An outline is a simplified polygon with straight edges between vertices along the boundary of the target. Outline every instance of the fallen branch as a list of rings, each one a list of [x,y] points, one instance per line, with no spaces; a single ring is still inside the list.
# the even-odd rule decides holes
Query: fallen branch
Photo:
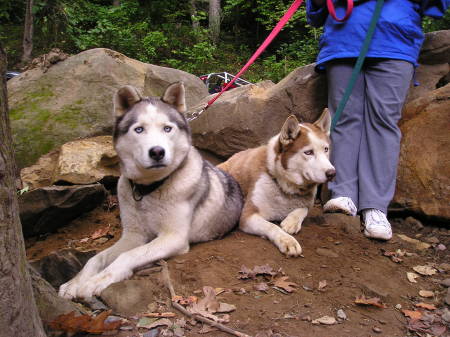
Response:
[[[252,337],[248,335],[235,330],[220,323],[209,319],[200,315],[191,313],[178,303],[172,300],[176,295],[173,285],[171,281],[170,275],[168,267],[167,262],[163,260],[158,261],[162,267],[162,274],[170,293],[172,307],[173,307],[185,315],[198,321],[209,325],[229,334],[240,337]]]

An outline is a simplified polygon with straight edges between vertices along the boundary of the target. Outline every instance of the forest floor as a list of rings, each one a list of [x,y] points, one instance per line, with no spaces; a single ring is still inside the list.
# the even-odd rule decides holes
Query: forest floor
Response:
[[[439,283],[450,277],[450,230],[445,228],[413,226],[403,219],[392,219],[394,234],[393,239],[387,243],[366,239],[353,222],[342,215],[324,215],[317,206],[307,219],[300,233],[296,235],[303,249],[303,258],[285,258],[275,246],[265,239],[248,235],[236,230],[219,240],[193,245],[189,253],[169,259],[168,263],[172,281],[177,295],[202,297],[203,286],[215,287],[218,301],[234,305],[236,309],[230,314],[227,326],[252,336],[265,337],[278,336],[315,337],[426,336],[449,336],[448,324],[439,318],[446,312],[444,299],[447,289]],[[54,251],[70,248],[82,250],[102,250],[114,243],[120,236],[120,222],[117,207],[109,210],[100,207],[80,217],[58,232],[39,239],[28,239],[26,243],[28,258],[33,261],[46,256]],[[164,284],[160,279],[160,272],[156,271],[145,276],[133,275],[134,280],[147,280],[150,285],[156,306],[143,296],[141,303],[132,304],[132,308],[147,307],[152,311],[173,311],[176,315],[172,322],[184,316],[170,307],[170,297]],[[230,336],[217,330],[210,331],[199,324],[194,326],[188,323],[181,329],[164,335],[201,336]],[[140,315],[136,312],[125,317],[132,323],[128,330],[118,331],[108,336],[159,336],[155,331],[135,327]],[[407,273],[414,272],[414,266],[427,266],[432,275],[418,275],[415,284],[408,280]],[[335,324],[327,325],[313,321],[324,316],[330,316],[336,319]],[[257,266],[265,266],[266,274],[251,274],[243,266],[252,269]],[[357,305],[354,299],[363,296],[375,305]],[[427,320],[414,320],[404,317],[412,312],[417,313]],[[428,310],[415,306],[419,303],[433,304],[436,309]],[[402,234],[421,241],[412,244],[397,235]],[[418,295],[421,290],[431,291],[429,299]],[[286,282],[293,282],[293,291]]]

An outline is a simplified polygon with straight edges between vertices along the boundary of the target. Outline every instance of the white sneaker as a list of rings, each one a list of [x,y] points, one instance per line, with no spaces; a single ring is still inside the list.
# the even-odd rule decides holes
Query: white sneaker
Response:
[[[334,198],[329,200],[324,206],[323,208],[324,212],[329,213],[343,213],[351,216],[355,216],[357,212],[357,209],[351,198],[345,197],[337,197],[339,198]]]
[[[375,209],[366,209],[362,211],[363,224],[365,227],[364,234],[366,237],[383,240],[390,240],[392,237],[392,231],[391,226],[386,216],[382,211]]]

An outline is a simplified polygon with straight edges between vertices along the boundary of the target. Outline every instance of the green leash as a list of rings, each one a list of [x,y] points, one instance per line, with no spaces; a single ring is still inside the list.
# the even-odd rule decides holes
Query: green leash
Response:
[[[358,76],[361,70],[364,61],[366,56],[375,30],[377,22],[380,16],[384,0],[377,0],[376,6],[369,26],[368,31],[366,36],[360,53],[358,57],[355,65],[352,71],[351,77],[345,91],[343,96],[333,117],[330,130],[333,131],[346,105],[348,100],[350,97]]]

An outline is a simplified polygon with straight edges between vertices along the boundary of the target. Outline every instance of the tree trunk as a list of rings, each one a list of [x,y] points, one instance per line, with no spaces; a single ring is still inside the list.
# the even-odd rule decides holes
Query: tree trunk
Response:
[[[6,70],[6,54],[0,44],[0,74],[1,78],[0,103],[0,337],[46,337],[36,306],[27,265],[24,244],[19,216],[18,204],[15,186],[15,162],[13,156],[12,141],[8,111],[6,80],[4,75]]]
[[[197,18],[197,13],[196,0],[190,0],[189,6],[191,18],[192,26],[193,29],[196,30],[199,28],[199,22]]]
[[[220,0],[209,0],[209,28],[212,41],[215,45],[218,42],[220,33],[221,13],[221,11]]]
[[[27,63],[31,61],[33,46],[33,26],[34,16],[32,11],[33,5],[33,0],[26,0],[26,9],[24,29],[23,44],[23,48],[22,63]]]

